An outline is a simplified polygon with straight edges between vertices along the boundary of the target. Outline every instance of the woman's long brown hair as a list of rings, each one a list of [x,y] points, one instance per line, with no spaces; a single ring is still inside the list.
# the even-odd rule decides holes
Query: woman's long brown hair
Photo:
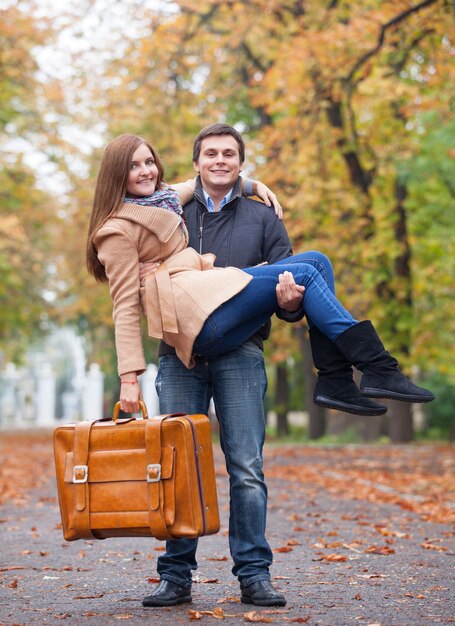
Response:
[[[107,280],[104,267],[98,259],[97,251],[93,242],[94,237],[99,228],[112,216],[116,213],[121,205],[126,194],[129,171],[133,155],[139,146],[143,144],[149,148],[154,158],[158,171],[156,190],[160,189],[164,174],[164,168],[156,152],[150,144],[138,135],[124,134],[111,141],[107,146],[102,158],[97,180],[90,223],[88,233],[86,255],[87,269],[99,283]]]

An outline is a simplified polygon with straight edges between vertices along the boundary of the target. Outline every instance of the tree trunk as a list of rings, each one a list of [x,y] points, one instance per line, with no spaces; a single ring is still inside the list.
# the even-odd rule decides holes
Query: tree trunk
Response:
[[[449,432],[449,436],[448,440],[451,442],[455,442],[455,420],[453,420]]]
[[[277,436],[285,436],[289,434],[289,426],[287,416],[288,416],[289,398],[289,392],[288,369],[287,364],[284,362],[276,365],[276,378],[275,401],[277,420]]]
[[[308,433],[310,439],[318,439],[325,435],[326,431],[326,413],[324,408],[315,405],[313,401],[313,394],[317,379],[314,369],[310,343],[306,328],[299,326],[295,328],[300,342],[303,358],[303,364],[305,376],[305,402],[308,415]]]
[[[378,439],[382,434],[386,434],[386,416],[366,417],[368,416],[358,416],[358,420],[356,426],[356,431],[362,442],[369,442]],[[354,380],[359,388],[361,377],[361,372],[355,368],[353,368],[353,374]],[[379,403],[382,403],[382,400],[378,400]]]
[[[412,441],[414,438],[414,431],[412,415],[412,405],[408,403],[393,401],[388,401],[388,433],[390,438],[393,443],[406,443]]]

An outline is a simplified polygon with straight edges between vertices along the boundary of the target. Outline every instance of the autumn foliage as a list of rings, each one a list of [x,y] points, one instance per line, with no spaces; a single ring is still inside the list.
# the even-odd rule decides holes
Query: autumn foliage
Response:
[[[359,318],[367,315],[376,321],[388,346],[399,354],[404,365],[413,363],[425,370],[441,367],[451,378],[455,372],[454,354],[441,353],[436,346],[447,345],[455,330],[447,315],[453,296],[447,277],[453,276],[453,251],[441,225],[454,229],[450,180],[455,171],[453,156],[447,141],[453,127],[451,88],[455,76],[450,34],[454,30],[449,3],[443,1],[355,2],[203,2],[187,0],[177,3],[181,10],[175,15],[150,15],[151,30],[132,40],[128,52],[105,68],[112,85],[96,93],[111,136],[128,130],[148,136],[159,148],[171,179],[190,174],[191,144],[196,131],[203,125],[223,119],[240,125],[248,138],[248,168],[276,190],[286,208],[286,222],[296,250],[314,248],[327,252],[334,262],[341,297]],[[433,186],[439,191],[437,205],[424,190]],[[430,150],[440,164],[427,169]],[[435,135],[439,135],[442,152],[436,150]]]
[[[320,249],[329,255],[335,267],[339,296],[358,318],[373,318],[388,348],[394,352],[408,373],[441,376],[449,385],[455,381],[455,323],[453,318],[455,239],[454,185],[455,175],[453,88],[455,76],[453,3],[448,0],[326,0],[235,0],[177,0],[172,10],[149,8],[146,3],[130,0],[123,9],[128,27],[112,27],[104,46],[87,27],[78,34],[87,42],[83,50],[71,57],[71,74],[39,80],[31,44],[43,37],[42,22],[20,12],[20,2],[7,12],[4,41],[18,38],[24,75],[37,82],[42,98],[38,103],[16,74],[15,65],[7,55],[3,79],[8,87],[0,103],[9,137],[27,122],[15,103],[42,121],[39,137],[52,137],[52,157],[70,185],[68,193],[61,199],[63,222],[52,248],[60,283],[51,287],[58,294],[57,306],[47,307],[53,320],[76,323],[106,367],[113,361],[110,312],[107,291],[96,288],[84,272],[83,247],[100,150],[84,143],[84,136],[98,135],[96,146],[123,132],[139,133],[155,143],[165,163],[168,181],[191,175],[191,145],[200,127],[219,120],[238,125],[248,141],[246,171],[262,179],[276,191],[285,209],[285,220],[296,250]],[[14,241],[20,251],[24,215],[15,213],[23,183],[7,181],[8,203],[0,209],[14,222],[3,228],[0,254],[5,258]],[[296,354],[299,344],[290,327],[278,325],[270,343],[269,362],[283,363]],[[50,278],[40,268],[41,237],[24,239],[44,282]],[[25,199],[38,207],[37,220],[47,228],[50,220],[43,197]],[[83,16],[75,7],[59,18],[64,29]],[[0,325],[14,324],[11,300],[5,300]],[[77,143],[63,137],[62,128],[70,123],[83,137]],[[19,252],[5,262],[9,281],[21,257]],[[98,15],[98,30],[102,30],[109,15]],[[33,318],[15,321],[25,329]],[[12,241],[6,242],[4,229],[13,232]],[[22,288],[30,283],[25,273]]]

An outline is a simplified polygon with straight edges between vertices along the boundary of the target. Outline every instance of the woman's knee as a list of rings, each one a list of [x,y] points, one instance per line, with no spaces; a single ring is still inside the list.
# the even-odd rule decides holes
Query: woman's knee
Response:
[[[312,261],[312,262],[316,268],[321,274],[326,282],[333,291],[334,287],[334,273],[332,263],[327,255],[317,250],[313,250],[306,253],[307,259]]]
[[[307,256],[325,268],[330,268],[333,272],[332,268],[332,264],[329,257],[325,254],[319,251],[315,250],[312,250],[305,254],[309,255]]]

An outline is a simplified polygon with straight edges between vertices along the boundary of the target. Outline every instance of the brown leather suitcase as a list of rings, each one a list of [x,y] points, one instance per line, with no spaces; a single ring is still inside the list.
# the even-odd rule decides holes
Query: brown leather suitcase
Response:
[[[80,539],[104,539],[110,537],[152,536],[159,539],[187,537],[192,538],[215,533],[220,529],[210,425],[208,416],[175,414],[148,418],[145,406],[141,403],[143,419],[118,419],[119,403],[115,408],[112,418],[59,426],[54,430],[54,452],[58,493],[64,538],[69,541]]]

